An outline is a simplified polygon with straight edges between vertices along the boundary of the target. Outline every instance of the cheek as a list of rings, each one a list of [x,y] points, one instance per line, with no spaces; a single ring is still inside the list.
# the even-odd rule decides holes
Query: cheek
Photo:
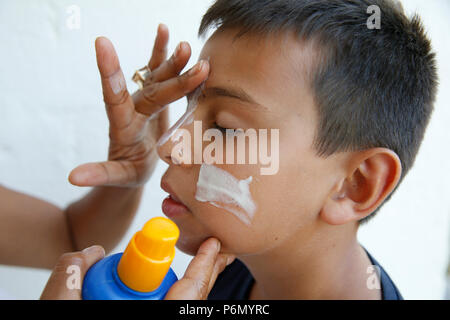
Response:
[[[196,164],[190,168],[172,168],[166,176],[169,181],[179,181],[176,185],[176,190],[180,197],[190,209],[191,213],[171,218],[178,226],[180,230],[180,236],[176,247],[185,253],[194,255],[201,243],[210,237],[216,237],[222,242],[222,252],[236,253],[237,254],[244,252],[252,252],[254,246],[257,245],[257,233],[252,223],[249,224],[245,223],[234,214],[226,209],[218,207],[209,202],[203,202],[196,199],[197,184],[199,176],[200,166]],[[235,177],[246,178],[254,174],[245,169],[246,165],[229,165],[227,166],[220,166],[223,171]],[[253,186],[256,181],[250,183],[250,190],[253,194]]]
[[[319,178],[325,174],[318,170],[317,161],[308,149],[308,139],[299,140],[297,133],[293,139],[281,139],[280,150],[280,163],[278,172],[273,175],[260,175],[260,165],[217,165],[215,166],[240,180],[246,179],[252,175],[253,179],[249,186],[251,195],[257,207],[249,225],[245,223],[229,211],[223,208],[219,208],[208,202],[202,202],[195,199],[200,166],[196,165],[190,171],[193,175],[189,181],[189,185],[184,185],[192,214],[176,221],[180,229],[180,239],[176,247],[189,254],[195,254],[198,248],[203,241],[212,236],[218,238],[222,244],[222,251],[242,255],[260,253],[275,247],[294,235],[303,233],[313,224],[322,201],[324,191]]]
[[[260,236],[261,245],[269,249],[279,245],[285,240],[294,236],[301,240],[305,240],[317,221],[318,215],[329,190],[328,181],[329,171],[325,165],[325,161],[316,157],[314,153],[305,146],[300,145],[295,148],[290,143],[280,144],[280,165],[278,174],[258,177],[258,182],[255,186],[254,195],[259,208],[253,223]]]
[[[297,179],[293,179],[292,170],[285,175],[280,171],[277,175],[269,176],[257,176],[251,186],[252,195],[257,208],[253,218],[249,224],[244,223],[230,212],[206,203],[197,202],[194,215],[208,231],[208,235],[217,237],[222,243],[222,251],[240,255],[260,254],[281,245],[287,239],[302,233],[309,234],[306,230],[314,223],[315,217],[313,213],[315,204],[311,200],[307,185],[299,184]]]
[[[220,167],[236,177],[245,178],[252,175],[254,179],[250,185],[251,195],[257,207],[256,211],[250,224],[246,224],[232,213],[209,203],[197,201],[194,196],[198,177],[197,173],[193,187],[191,207],[193,214],[177,222],[181,230],[180,239],[177,247],[186,253],[194,254],[202,242],[212,236],[218,238],[222,245],[222,251],[239,255],[257,254],[271,249],[283,243],[287,239],[297,235],[301,239],[303,234],[307,237],[308,229],[314,224],[324,196],[324,192],[320,190],[319,176],[310,172],[314,169],[307,167],[307,161],[303,161],[303,166],[299,165],[297,161],[283,162],[277,175],[265,176],[259,175],[257,166],[236,165]]]
[[[308,206],[309,188],[308,183],[303,183],[305,179],[303,173],[305,168],[299,168],[297,161],[284,162],[277,175],[260,175],[260,167],[253,165],[215,165],[221,171],[243,181],[251,176],[253,181],[249,184],[251,197],[257,207],[250,223],[246,223],[235,214],[224,208],[223,204],[219,202],[215,205],[210,202],[203,202],[196,200],[195,196],[199,175],[200,167],[197,168],[192,188],[190,207],[193,213],[183,221],[178,221],[181,231],[179,248],[186,252],[193,252],[207,238],[212,236],[218,238],[222,244],[222,251],[240,255],[261,253],[274,247],[306,225],[310,222],[312,209]]]
[[[254,166],[240,165],[217,165],[211,168],[213,174],[215,171],[219,180],[218,190],[223,190],[224,195],[231,195],[236,186],[246,186],[240,190],[245,190],[242,197],[236,197],[233,199],[244,200],[236,203],[250,203],[256,205],[256,209],[254,213],[244,210],[238,206],[225,202],[220,201],[220,191],[216,202],[214,199],[214,192],[211,191],[212,197],[197,197],[203,193],[198,190],[208,189],[208,185],[200,187],[201,183],[197,187],[197,196],[192,208],[193,214],[200,224],[204,226],[210,236],[217,237],[222,243],[222,251],[237,254],[245,254],[252,253],[260,248],[261,226],[256,221],[256,217],[259,213],[259,205],[254,196],[258,191],[259,179],[255,174]],[[199,177],[204,177],[201,172]],[[221,184],[222,180],[227,183]]]
[[[260,240],[262,232],[258,229],[261,227],[252,222],[250,225],[245,224],[240,220],[226,210],[207,204],[199,204],[196,209],[195,214],[201,222],[202,224],[206,226],[209,235],[215,237],[221,241],[222,248],[221,252],[232,253],[237,255],[250,254],[260,250]]]
[[[301,232],[313,223],[313,217],[310,213],[310,205],[307,196],[298,183],[293,183],[293,176],[291,171],[286,176],[281,169],[278,174],[273,176],[262,176],[258,187],[257,198],[259,209],[254,220],[254,226],[258,230],[261,247],[265,250],[269,250],[279,245],[289,238]]]
[[[253,217],[248,224],[231,212],[223,208],[219,208],[208,202],[194,201],[191,207],[196,222],[201,228],[190,227],[185,229],[185,235],[186,242],[192,242],[196,239],[196,243],[201,243],[199,239],[205,239],[210,236],[218,237],[222,244],[222,251],[242,255],[261,253],[274,247],[300,230],[310,222],[312,216],[307,214],[310,210],[304,205],[308,194],[301,188],[303,184],[299,183],[293,168],[284,168],[275,175],[259,176],[259,166],[235,165],[233,166],[220,166],[221,169],[241,179],[245,179],[252,175],[253,179],[250,188],[251,195],[256,205],[256,210]]]

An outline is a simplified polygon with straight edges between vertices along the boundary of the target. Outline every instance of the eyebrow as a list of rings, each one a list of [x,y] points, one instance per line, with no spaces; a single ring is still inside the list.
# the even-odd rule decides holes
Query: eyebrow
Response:
[[[235,87],[209,87],[202,90],[202,94],[206,96],[210,95],[211,96],[218,96],[234,98],[258,107],[264,109],[262,110],[268,111],[268,108],[264,106],[259,103],[254,99],[246,92],[243,89]]]

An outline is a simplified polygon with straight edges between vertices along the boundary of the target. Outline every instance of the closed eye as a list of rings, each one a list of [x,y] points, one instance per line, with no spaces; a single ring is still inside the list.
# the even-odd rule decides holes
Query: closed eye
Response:
[[[219,126],[215,121],[214,123],[214,128],[215,128],[219,130],[223,133],[226,133],[226,130],[230,128],[226,128]]]

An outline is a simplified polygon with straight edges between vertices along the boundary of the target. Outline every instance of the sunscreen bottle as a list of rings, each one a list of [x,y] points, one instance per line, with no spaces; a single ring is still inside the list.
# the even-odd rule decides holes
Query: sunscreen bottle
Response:
[[[124,252],[109,256],[99,261],[88,270],[83,282],[82,298],[86,300],[162,300],[174,282],[178,280],[175,273],[170,267],[175,254],[175,245],[179,236],[179,230],[175,223],[165,217],[156,217],[149,220],[140,231],[135,233]]]

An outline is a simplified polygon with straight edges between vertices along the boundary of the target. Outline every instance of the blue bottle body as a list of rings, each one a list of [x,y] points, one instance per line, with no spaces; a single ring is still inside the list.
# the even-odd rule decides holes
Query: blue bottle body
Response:
[[[154,291],[146,293],[133,290],[127,287],[120,279],[117,273],[117,266],[123,253],[119,253],[107,257],[99,261],[90,268],[87,272],[83,282],[82,297],[85,300],[162,300],[174,282],[178,280],[174,271],[170,268],[160,286]]]

